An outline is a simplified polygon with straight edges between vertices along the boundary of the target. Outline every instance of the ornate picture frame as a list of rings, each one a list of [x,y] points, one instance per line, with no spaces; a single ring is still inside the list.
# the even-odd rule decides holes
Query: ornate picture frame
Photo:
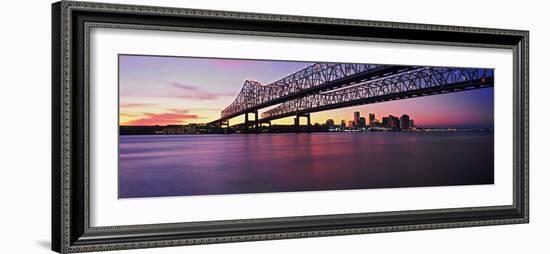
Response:
[[[52,242],[52,249],[57,252],[66,253],[203,244],[356,234],[524,223],[529,222],[529,118],[529,32],[514,30],[342,19],[188,9],[114,4],[63,1],[52,4]],[[513,205],[359,213],[230,220],[94,227],[90,225],[90,164],[89,130],[90,123],[89,76],[89,30],[97,27],[141,30],[193,32],[358,41],[509,49],[513,51],[513,113],[513,152]]]

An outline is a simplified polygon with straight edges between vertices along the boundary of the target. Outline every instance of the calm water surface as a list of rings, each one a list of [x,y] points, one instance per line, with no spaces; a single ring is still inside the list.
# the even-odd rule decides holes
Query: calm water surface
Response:
[[[120,137],[119,198],[193,195],[272,192],[353,189],[425,186],[452,185],[493,184],[493,132],[387,133],[376,132],[372,133],[253,134],[213,135],[144,135]]]

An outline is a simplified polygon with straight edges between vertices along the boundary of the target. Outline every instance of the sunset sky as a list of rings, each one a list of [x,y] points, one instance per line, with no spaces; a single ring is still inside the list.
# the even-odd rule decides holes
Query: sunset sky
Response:
[[[268,84],[312,64],[308,62],[221,59],[151,56],[119,55],[120,125],[157,125],[199,123],[205,123],[219,118],[221,111],[234,100],[246,80],[254,80],[264,84]],[[312,123],[323,123],[329,118],[338,123],[342,120],[352,120],[354,111],[359,111],[363,117],[370,113],[375,113],[377,119],[390,114],[397,116],[408,114],[418,127],[470,127],[493,128],[493,87],[475,90],[359,106],[321,112],[312,114]],[[292,124],[292,117],[272,122],[276,124]],[[230,120],[230,125],[242,122],[245,117],[238,117]]]

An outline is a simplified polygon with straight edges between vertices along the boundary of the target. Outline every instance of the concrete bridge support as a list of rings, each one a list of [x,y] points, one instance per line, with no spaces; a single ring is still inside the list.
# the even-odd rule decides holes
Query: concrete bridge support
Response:
[[[300,125],[300,117],[306,117],[307,121],[306,130],[307,133],[311,132],[311,124],[310,113],[298,113],[294,119],[295,131],[297,132],[301,132]]]
[[[219,122],[219,128],[229,128],[229,120],[223,120]]]
[[[256,132],[258,132],[259,128],[259,117],[257,109],[256,111],[249,112],[245,113],[245,119],[244,123],[245,129],[245,133]],[[254,120],[249,120],[249,114],[253,114],[254,116]],[[253,126],[253,130],[251,132],[250,127],[251,126]]]

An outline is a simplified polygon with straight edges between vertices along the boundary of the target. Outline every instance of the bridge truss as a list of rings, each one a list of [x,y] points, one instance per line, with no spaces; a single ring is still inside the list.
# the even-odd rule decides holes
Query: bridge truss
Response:
[[[419,67],[412,66],[397,66],[373,64],[320,63],[316,63],[274,82],[267,85],[263,85],[256,81],[249,80],[245,81],[244,85],[234,101],[221,112],[221,118],[217,121],[223,121],[233,117],[266,107],[278,104],[286,101],[329,90],[344,86],[350,85],[380,77],[384,75],[389,75]]]
[[[261,114],[261,122],[273,120],[290,116],[298,116],[302,114],[371,103],[444,93],[453,92],[471,89],[493,86],[494,78],[494,70],[490,69],[466,68],[457,68],[425,67],[408,71],[363,82],[342,88],[310,95],[296,99],[287,101]]]

